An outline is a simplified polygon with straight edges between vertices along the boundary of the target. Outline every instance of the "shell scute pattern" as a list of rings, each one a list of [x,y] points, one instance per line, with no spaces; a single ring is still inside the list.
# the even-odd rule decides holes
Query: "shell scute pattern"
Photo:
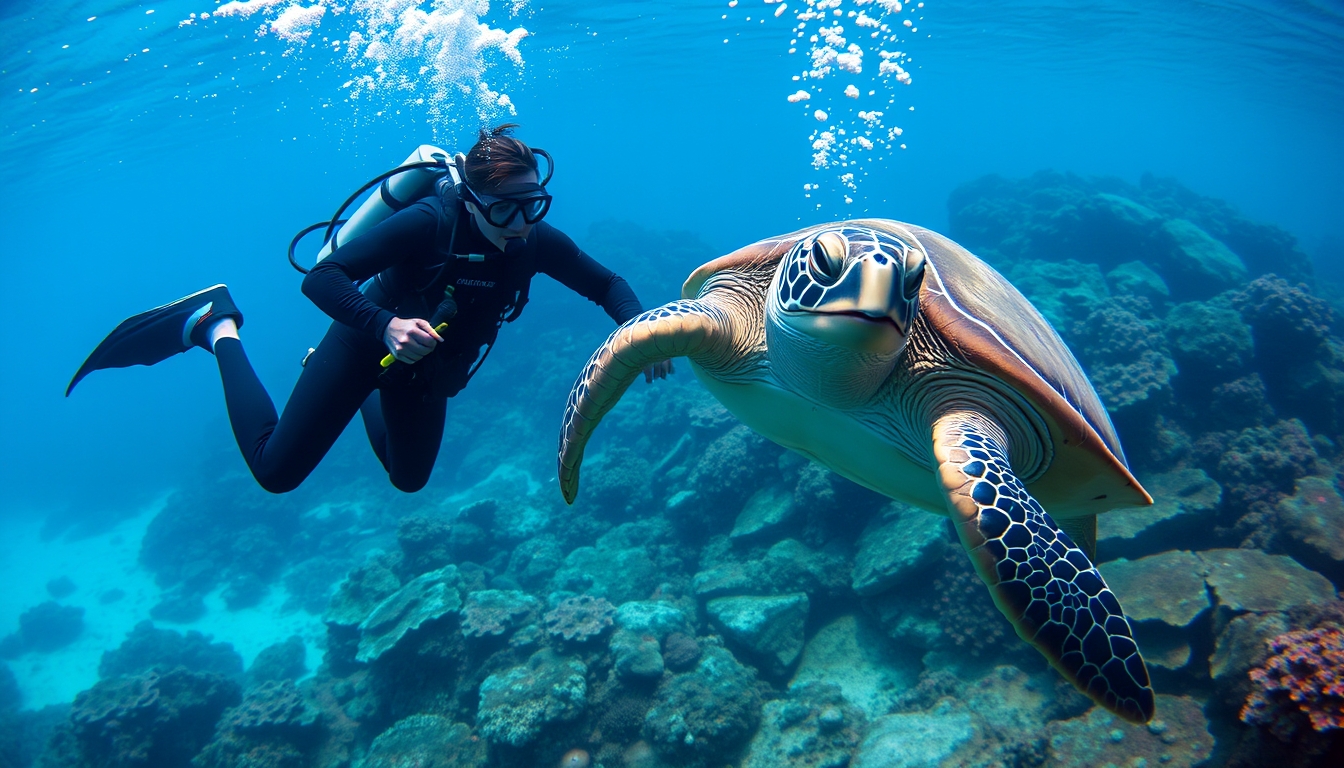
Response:
[[[1081,549],[1058,527],[1009,469],[1007,459],[999,449],[969,435],[960,440],[960,456],[953,456],[973,483],[969,493],[979,512],[974,524],[985,542],[978,548],[990,556],[997,581],[996,592],[1010,616],[1018,616],[1027,637],[1093,696],[1141,721],[1152,710],[1154,701],[1147,673],[1132,636],[1132,629],[1115,597]]]

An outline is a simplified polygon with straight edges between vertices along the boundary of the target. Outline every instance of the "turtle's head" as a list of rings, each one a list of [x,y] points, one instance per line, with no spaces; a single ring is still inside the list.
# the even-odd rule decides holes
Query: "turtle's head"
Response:
[[[924,250],[880,229],[848,225],[820,228],[799,241],[781,262],[773,288],[772,304],[777,307],[780,320],[797,330],[829,344],[877,354],[899,353],[903,348],[918,307],[918,296],[924,268]]]
[[[926,254],[911,235],[908,240],[884,230],[853,224],[839,224],[814,230],[798,241],[782,259],[771,286],[767,309],[767,342],[774,371],[787,383],[828,404],[845,407],[865,401],[888,376],[906,345],[917,310]]]

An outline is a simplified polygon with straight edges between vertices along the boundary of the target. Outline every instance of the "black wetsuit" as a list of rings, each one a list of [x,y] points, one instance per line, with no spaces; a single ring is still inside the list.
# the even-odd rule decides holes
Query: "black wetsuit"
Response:
[[[516,318],[525,303],[529,281],[540,271],[601,306],[619,324],[641,313],[640,303],[626,282],[581,251],[568,236],[543,221],[534,226],[525,246],[506,256],[486,238],[450,191],[445,197],[419,200],[338,249],[312,269],[303,282],[303,292],[335,321],[308,360],[280,418],[236,339],[220,339],[215,347],[233,431],[250,469],[262,488],[278,493],[294,489],[312,472],[358,410],[362,412],[370,443],[397,489],[416,492],[426,484],[438,454],[445,423],[446,400],[466,385],[472,365],[493,342],[503,322]],[[393,317],[429,317],[449,284],[459,309],[438,348],[413,366],[416,378],[389,384],[379,362],[388,351],[381,337]],[[457,255],[486,254],[482,261]],[[368,280],[362,292],[354,283]]]

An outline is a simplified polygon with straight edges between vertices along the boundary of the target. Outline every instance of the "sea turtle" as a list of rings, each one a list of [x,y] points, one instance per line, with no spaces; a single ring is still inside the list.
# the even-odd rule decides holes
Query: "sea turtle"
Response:
[[[560,437],[559,478],[564,498],[573,503],[585,445],[599,422],[646,365],[685,355],[698,378],[727,409],[755,431],[880,494],[950,517],[979,574],[1020,636],[1040,650],[1066,678],[1104,707],[1134,723],[1147,722],[1155,709],[1149,676],[1119,602],[1093,566],[1097,512],[1153,502],[1129,470],[1109,416],[1073,355],[1041,314],[996,271],[948,238],[929,230],[891,220],[863,219],[816,226],[753,244],[701,266],[685,281],[681,300],[645,312],[617,329],[590,359],[570,393]]]

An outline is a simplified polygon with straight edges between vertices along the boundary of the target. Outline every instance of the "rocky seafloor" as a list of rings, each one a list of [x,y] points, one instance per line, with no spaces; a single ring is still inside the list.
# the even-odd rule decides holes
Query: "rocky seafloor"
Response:
[[[1138,184],[1044,172],[1027,179],[981,178],[950,197],[950,235],[1008,276],[1051,320],[1089,373],[1155,506],[1100,518],[1099,566],[1132,618],[1158,692],[1157,717],[1144,727],[1122,723],[1064,683],[999,615],[944,519],[890,502],[769,443],[740,425],[684,372],[665,386],[635,388],[607,419],[585,464],[585,490],[571,508],[552,485],[555,431],[569,383],[606,329],[596,316],[555,327],[574,298],[543,291],[470,389],[452,403],[441,466],[425,492],[400,496],[368,469],[367,447],[345,441],[299,492],[269,497],[241,473],[203,476],[171,497],[145,535],[139,559],[164,591],[151,616],[103,658],[98,682],[68,705],[28,711],[8,669],[0,665],[0,766],[297,768],[778,766],[782,767],[1344,765],[1344,513],[1340,472],[1344,457],[1344,340],[1326,291],[1294,238],[1168,180],[1146,177]],[[319,667],[307,669],[302,639],[277,642],[246,667],[231,646],[160,626],[199,618],[211,592],[241,610],[280,590],[295,610],[320,614],[328,627]],[[584,245],[650,297],[670,298],[692,268],[715,256],[693,236],[609,223],[594,228]],[[82,631],[80,611],[61,604],[61,584],[0,645],[3,656],[47,652]]]

